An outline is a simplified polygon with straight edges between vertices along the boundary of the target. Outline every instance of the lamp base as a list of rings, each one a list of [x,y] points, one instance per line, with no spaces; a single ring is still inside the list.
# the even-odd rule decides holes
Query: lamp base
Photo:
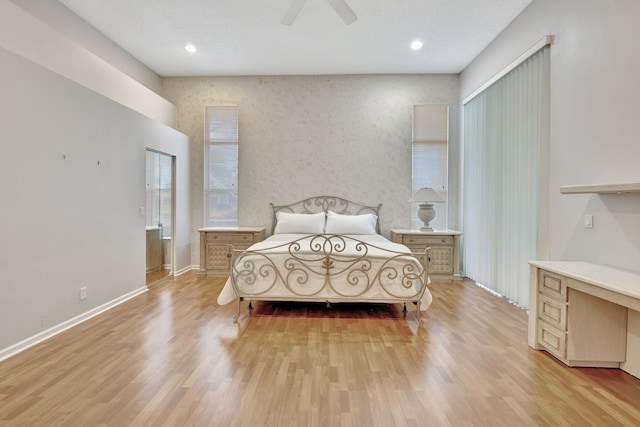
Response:
[[[420,229],[420,231],[435,231],[429,226],[430,221],[435,218],[435,211],[432,203],[421,203],[418,210],[417,214],[418,218],[422,221],[424,225]]]

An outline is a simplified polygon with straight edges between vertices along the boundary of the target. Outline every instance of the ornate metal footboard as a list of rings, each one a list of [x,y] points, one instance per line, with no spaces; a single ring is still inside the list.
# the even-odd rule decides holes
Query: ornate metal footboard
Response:
[[[303,237],[277,245],[245,250],[235,250],[231,247],[232,260],[231,283],[238,298],[238,318],[242,300],[298,301],[335,302],[402,302],[405,310],[407,301],[417,304],[416,315],[418,323],[423,323],[420,317],[421,301],[428,286],[427,259],[428,249],[418,254],[394,250],[343,235],[327,234],[318,234]]]

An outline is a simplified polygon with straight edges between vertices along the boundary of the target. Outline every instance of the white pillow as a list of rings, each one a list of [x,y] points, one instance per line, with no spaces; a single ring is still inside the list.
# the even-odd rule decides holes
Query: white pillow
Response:
[[[325,220],[325,213],[321,212],[314,214],[303,214],[282,212],[280,211],[276,213],[277,221],[274,234],[294,233],[295,234],[319,234],[324,232]]]
[[[351,215],[345,215],[336,213],[332,211],[328,211],[325,232],[328,234],[376,234],[376,226],[377,216],[373,214]]]

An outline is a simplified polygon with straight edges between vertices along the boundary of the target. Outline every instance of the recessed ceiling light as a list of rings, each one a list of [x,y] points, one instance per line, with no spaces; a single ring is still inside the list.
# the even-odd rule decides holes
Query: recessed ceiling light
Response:
[[[414,40],[410,45],[412,50],[418,50],[422,48],[424,43],[419,40]]]
[[[191,53],[195,53],[197,49],[196,48],[193,44],[188,44],[184,47],[187,52]]]

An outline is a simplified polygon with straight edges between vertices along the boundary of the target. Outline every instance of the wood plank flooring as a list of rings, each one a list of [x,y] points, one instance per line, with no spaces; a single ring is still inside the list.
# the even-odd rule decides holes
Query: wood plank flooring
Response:
[[[417,327],[411,309],[405,320],[400,305],[339,304],[326,309],[323,304],[257,303],[250,317],[244,304],[239,324],[232,323],[235,304],[219,307],[215,300],[225,280],[198,278],[194,272],[156,284],[150,291],[14,357],[0,363],[0,426],[534,426],[634,426],[640,424],[640,380],[616,369],[568,368],[545,353],[527,348],[527,313],[475,286],[471,281],[432,283],[433,305],[424,315],[425,326]]]
[[[167,268],[162,268],[160,270],[146,274],[146,285],[151,285],[160,280],[164,278],[165,278],[171,274],[171,270]]]

